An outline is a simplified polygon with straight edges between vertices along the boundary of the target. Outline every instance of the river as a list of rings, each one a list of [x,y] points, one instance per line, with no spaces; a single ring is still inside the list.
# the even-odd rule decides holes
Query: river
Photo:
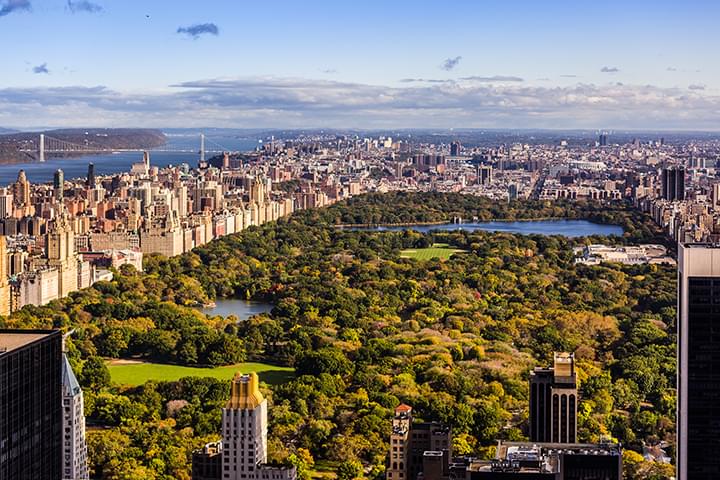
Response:
[[[109,153],[65,158],[50,157],[43,163],[36,161],[0,165],[0,186],[5,186],[16,181],[19,170],[24,169],[28,180],[32,183],[48,183],[52,181],[54,172],[58,169],[63,169],[65,179],[86,178],[88,163],[94,163],[96,175],[108,175],[129,171],[133,163],[142,162],[142,152],[119,152],[114,154]],[[209,151],[218,149],[210,142],[215,142],[232,151],[250,151],[261,145],[256,138],[225,136],[206,136],[206,147]],[[199,153],[165,152],[154,152],[150,149],[151,165],[161,167],[186,163],[193,167],[197,166],[199,159]],[[168,137],[168,142],[158,149],[192,150],[199,150],[200,141],[198,135],[173,135]],[[215,153],[207,153],[206,158],[212,157]]]
[[[348,227],[353,229],[364,230],[389,231],[399,231],[409,229],[424,233],[435,230],[449,231],[456,230],[475,231],[479,230],[523,234],[558,235],[569,237],[579,237],[595,235],[607,236],[612,235],[622,236],[624,232],[623,228],[617,225],[610,225],[594,223],[586,220],[554,220],[518,221],[495,221],[472,223],[453,223],[429,225],[382,226],[372,227]]]

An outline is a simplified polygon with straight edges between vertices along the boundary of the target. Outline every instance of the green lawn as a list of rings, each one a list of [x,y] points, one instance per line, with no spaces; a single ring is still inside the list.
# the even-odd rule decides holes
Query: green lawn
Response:
[[[409,249],[401,251],[401,258],[412,258],[420,260],[428,260],[433,258],[448,259],[455,253],[464,251],[450,247],[446,244],[442,243],[435,243],[433,247],[414,249]]]
[[[231,379],[237,371],[244,373],[256,372],[259,376],[261,381],[271,384],[280,384],[294,378],[294,369],[287,367],[282,367],[260,363],[243,363],[234,365],[211,368],[186,367],[173,365],[141,362],[137,363],[121,364],[111,361],[108,366],[113,382],[123,385],[138,386],[149,380],[166,381],[175,381],[187,376],[211,377],[222,379]]]

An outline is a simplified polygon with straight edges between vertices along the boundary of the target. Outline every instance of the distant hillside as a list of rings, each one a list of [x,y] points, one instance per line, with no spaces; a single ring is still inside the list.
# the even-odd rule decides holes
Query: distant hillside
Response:
[[[144,149],[157,147],[166,143],[166,137],[161,131],[152,129],[60,129],[40,132],[17,132],[0,134],[0,164],[15,163],[34,160],[36,156],[18,150],[29,149],[36,151],[38,147],[39,137],[41,133],[51,137],[73,143],[92,147],[125,149],[130,148]]]
[[[17,131],[17,130],[6,128],[0,127],[0,135],[14,133],[18,132]]]

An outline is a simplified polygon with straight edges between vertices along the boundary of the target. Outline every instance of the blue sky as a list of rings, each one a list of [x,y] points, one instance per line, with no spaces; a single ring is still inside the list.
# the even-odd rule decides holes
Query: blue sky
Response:
[[[716,26],[720,5],[712,1],[429,1],[346,1],[144,0],[0,0],[0,43],[3,47],[0,87],[0,126],[32,127],[45,126],[390,127],[484,127],[698,129],[716,130],[720,122],[720,64],[716,60],[720,34]]]

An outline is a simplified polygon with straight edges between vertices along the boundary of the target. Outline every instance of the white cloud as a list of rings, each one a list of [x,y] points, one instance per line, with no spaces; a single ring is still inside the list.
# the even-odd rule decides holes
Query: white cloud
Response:
[[[619,128],[717,129],[720,119],[720,97],[701,90],[620,84],[615,83],[606,85],[582,84],[561,87],[535,86],[515,81],[504,82],[462,81],[410,84],[396,87],[296,78],[255,77],[200,80],[174,85],[165,92],[141,94],[120,92],[101,87],[27,88],[0,88],[0,125],[113,126],[191,127],[208,125],[234,127],[357,127],[361,128],[394,127],[593,128],[600,124]]]

